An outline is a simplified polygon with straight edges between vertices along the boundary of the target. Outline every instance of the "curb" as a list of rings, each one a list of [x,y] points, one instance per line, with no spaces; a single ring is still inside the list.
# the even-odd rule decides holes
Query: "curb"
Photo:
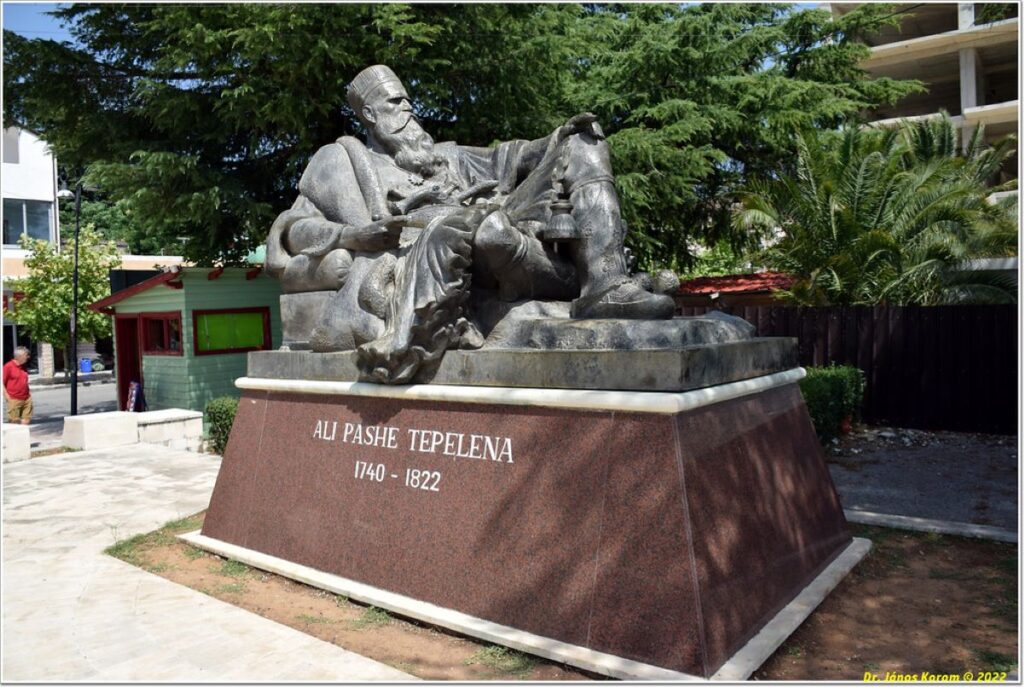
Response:
[[[866,525],[881,526],[914,531],[929,532],[1012,543],[1018,543],[1017,532],[991,526],[956,522],[844,509],[844,514],[848,522]]]
[[[39,380],[30,380],[30,386],[40,390],[67,387],[71,386],[70,381],[51,382]],[[79,377],[78,382],[79,385],[90,384],[108,384],[117,381],[111,376],[98,378],[87,378]]]

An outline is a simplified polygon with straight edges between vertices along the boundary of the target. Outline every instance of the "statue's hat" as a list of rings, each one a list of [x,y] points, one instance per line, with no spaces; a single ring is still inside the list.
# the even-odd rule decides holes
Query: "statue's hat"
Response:
[[[350,105],[357,115],[361,115],[362,109],[365,103],[383,95],[388,96],[399,95],[409,98],[402,83],[395,73],[388,67],[384,65],[375,65],[367,68],[357,74],[347,88],[347,98]]]

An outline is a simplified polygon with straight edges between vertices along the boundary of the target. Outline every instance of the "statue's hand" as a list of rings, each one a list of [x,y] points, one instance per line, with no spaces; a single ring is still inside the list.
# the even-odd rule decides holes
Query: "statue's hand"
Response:
[[[318,226],[321,235],[315,243],[302,249],[299,254],[312,258],[324,256],[336,248],[339,241],[343,236],[344,232],[344,227],[338,224],[326,222]]]
[[[450,195],[438,185],[432,185],[416,191],[404,199],[395,203],[395,207],[403,214],[407,213],[416,208],[427,205],[444,204],[448,204],[452,202]]]
[[[398,247],[402,228],[410,222],[410,218],[404,215],[398,215],[375,221],[358,228],[348,228],[343,235],[342,246],[353,250],[366,251],[378,251]]]
[[[598,139],[603,139],[604,135],[599,125],[597,125],[597,116],[592,113],[586,112],[574,116],[570,119],[556,131],[556,138],[560,141],[574,134],[581,133],[586,133]]]

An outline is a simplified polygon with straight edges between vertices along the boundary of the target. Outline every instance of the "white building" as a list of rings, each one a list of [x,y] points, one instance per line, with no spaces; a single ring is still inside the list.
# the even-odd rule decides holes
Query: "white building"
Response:
[[[17,244],[23,235],[59,244],[60,232],[56,193],[58,188],[56,161],[45,142],[29,131],[15,127],[3,129],[0,192],[2,196],[2,225],[3,301],[5,310],[15,301],[15,296],[7,286],[8,280],[19,276],[24,270],[19,268],[28,253]],[[15,345],[22,344],[34,349],[33,363],[53,370],[53,351],[49,343],[36,344],[18,331],[17,325],[4,318],[3,329],[3,344],[4,360],[8,360]]]
[[[51,242],[60,250],[60,230],[57,197],[58,184],[57,163],[45,142],[31,132],[17,127],[3,129],[2,150],[2,211],[3,243],[0,253],[2,257],[3,311],[16,307],[20,295],[9,288],[9,281],[28,275],[24,262],[28,253],[17,244],[22,235]],[[38,371],[42,377],[53,377],[55,367],[59,362],[50,343],[33,341],[11,321],[4,317],[3,328],[3,361],[9,360],[16,345],[26,345],[34,353],[29,371]],[[166,266],[183,265],[182,256],[150,256],[120,255],[122,270],[151,270]],[[91,357],[94,351],[92,342],[79,342],[80,357]]]
[[[59,238],[59,225],[56,211],[57,173],[56,161],[45,142],[30,132],[16,127],[3,129],[2,163],[2,200],[3,249],[5,255],[24,254],[17,245],[22,234],[56,243]]]
[[[902,17],[898,27],[889,27],[865,40],[871,47],[871,55],[861,66],[873,76],[921,80],[928,91],[903,98],[893,106],[879,108],[873,115],[875,125],[887,125],[905,118],[936,117],[941,109],[961,128],[965,142],[977,126],[984,124],[986,140],[991,143],[1017,132],[1019,127],[1018,59],[1019,43],[1019,19],[1017,3],[918,3],[896,5],[893,10]],[[830,3],[832,16],[842,16],[862,3]],[[1018,160],[1016,154],[1003,170],[1003,181],[1017,177]]]

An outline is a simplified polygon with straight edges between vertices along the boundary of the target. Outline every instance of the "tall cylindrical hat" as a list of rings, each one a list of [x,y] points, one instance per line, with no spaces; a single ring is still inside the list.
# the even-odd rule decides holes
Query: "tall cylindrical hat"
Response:
[[[384,65],[374,65],[365,69],[358,74],[347,87],[347,100],[354,111],[357,115],[361,114],[364,105],[382,96],[387,97],[398,96],[409,97],[402,83],[395,73],[388,67]]]

